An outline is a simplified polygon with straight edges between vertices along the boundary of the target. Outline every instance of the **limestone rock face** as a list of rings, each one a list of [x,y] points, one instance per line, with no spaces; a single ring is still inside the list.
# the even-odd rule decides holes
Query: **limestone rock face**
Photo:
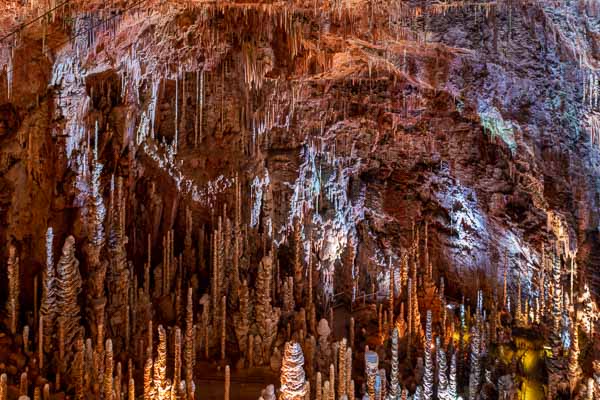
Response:
[[[28,324],[34,333],[41,315],[47,368],[52,350],[71,349],[82,325],[95,344],[85,357],[103,360],[103,342],[110,337],[120,362],[133,357],[139,373],[148,359],[148,391],[168,396],[168,329],[160,333],[159,353],[151,354],[153,333],[133,338],[153,319],[166,327],[182,323],[186,286],[194,287],[186,330],[187,353],[210,360],[222,342],[232,360],[243,358],[251,366],[277,365],[286,339],[304,340],[308,374],[327,371],[336,358],[332,342],[341,339],[342,322],[328,315],[331,306],[378,302],[396,288],[388,310],[380,310],[380,340],[387,340],[384,319],[393,325],[401,302],[408,309],[399,318],[399,354],[404,354],[405,343],[419,349],[406,359],[422,359],[422,316],[430,306],[434,321],[446,310],[435,289],[441,277],[450,302],[475,300],[477,287],[497,292],[505,276],[505,308],[520,308],[551,307],[550,294],[567,293],[569,284],[582,288],[573,299],[573,318],[587,337],[598,331],[597,300],[600,293],[600,84],[600,9],[597,1],[303,1],[224,1],[149,0],[137,8],[126,0],[73,2],[44,16],[51,1],[0,1],[0,188],[0,253],[14,276],[18,253],[19,293],[0,267],[0,303],[19,313],[13,332]],[[550,248],[574,255],[574,273],[550,279],[545,263]],[[513,396],[517,382],[504,371],[497,378],[504,394]],[[360,325],[350,345],[363,346],[372,322]],[[558,355],[561,311],[557,304],[552,332]],[[547,368],[563,381],[564,362],[550,359]],[[586,358],[582,379],[598,379]],[[209,304],[197,305],[205,289],[213,284]],[[396,386],[396,373],[389,375],[395,396],[407,393]],[[368,392],[379,375],[369,370]],[[457,358],[461,369],[466,342]],[[420,382],[409,381],[411,396]],[[102,376],[102,370],[86,365],[86,369]],[[419,390],[427,398],[431,389],[423,385]],[[415,274],[427,270],[425,282]],[[412,293],[402,292],[410,280]],[[288,323],[296,331],[286,336]],[[267,389],[265,400],[276,395]]]
[[[397,260],[409,245],[413,221],[429,221],[430,262],[446,274],[452,287],[478,269],[493,277],[496,264],[509,262],[512,275],[539,268],[541,244],[550,244],[555,233],[578,249],[577,261],[583,268],[594,265],[599,253],[596,139],[600,118],[592,87],[597,80],[598,50],[597,7],[593,1],[565,2],[554,8],[547,3],[470,9],[435,3],[426,8],[379,6],[372,11],[366,2],[350,2],[332,18],[324,1],[316,10],[299,1],[256,8],[255,1],[229,7],[209,3],[190,8],[178,1],[169,1],[170,7],[148,8],[150,15],[138,24],[116,23],[92,43],[81,39],[75,49],[56,45],[51,54],[42,52],[42,30],[30,30],[18,44],[3,42],[0,51],[0,189],[0,237],[16,239],[27,264],[44,265],[43,225],[52,219],[57,233],[72,232],[79,244],[90,240],[91,263],[98,255],[102,226],[84,230],[79,221],[71,230],[69,214],[84,214],[88,198],[90,217],[102,220],[99,194],[106,194],[110,171],[122,171],[132,199],[126,216],[133,260],[145,253],[142,239],[150,234],[155,245],[174,226],[185,248],[184,264],[189,267],[201,255],[192,248],[197,233],[187,228],[210,223],[210,208],[225,198],[233,205],[234,185],[241,184],[244,215],[235,217],[281,242],[283,233],[300,236],[295,221],[309,222],[301,237],[312,240],[311,252],[319,257],[318,273],[324,298],[333,294],[333,285],[352,287],[352,282],[335,283],[336,264],[351,242],[356,246],[358,272],[374,273],[388,252]],[[11,1],[1,6],[3,32],[8,32],[33,11]],[[298,304],[307,252],[293,241],[294,297]],[[421,28],[427,19],[427,32],[389,24],[390,15],[400,19],[416,15],[413,26]],[[67,39],[63,23],[48,24],[46,35]],[[73,8],[72,20],[101,3],[91,1]],[[591,292],[598,295],[600,282],[591,267]],[[262,37],[260,42],[235,42],[232,37]],[[96,131],[99,164],[92,165]],[[290,19],[282,32],[275,29],[282,17]],[[22,276],[27,283],[38,268],[30,268]],[[573,24],[564,23],[553,15],[569,15]],[[305,218],[309,210],[318,211],[318,219]],[[211,24],[216,15],[223,16],[223,24]],[[345,25],[344,17],[357,22],[350,27]],[[252,97],[254,109],[250,110],[245,99]],[[186,28],[168,30],[183,21]],[[122,37],[119,47],[109,37]],[[184,43],[185,50],[167,51]],[[551,235],[544,227],[552,220]],[[333,40],[321,41],[324,32]],[[134,53],[122,49],[138,46]]]

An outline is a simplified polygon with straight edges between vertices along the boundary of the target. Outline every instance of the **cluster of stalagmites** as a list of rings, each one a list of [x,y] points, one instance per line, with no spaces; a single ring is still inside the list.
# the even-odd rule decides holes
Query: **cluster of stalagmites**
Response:
[[[202,398],[202,387],[195,384],[197,360],[236,361],[234,371],[267,366],[280,373],[280,387],[269,385],[259,394],[263,399],[304,400],[354,400],[358,394],[371,400],[421,399],[513,399],[524,391],[515,372],[516,355],[507,360],[497,356],[515,344],[535,350],[539,348],[519,337],[513,337],[513,329],[549,331],[541,339],[550,349],[546,362],[549,376],[545,396],[551,400],[566,392],[579,399],[595,399],[600,381],[600,362],[594,361],[592,373],[582,371],[580,360],[581,342],[592,343],[598,323],[597,308],[583,279],[571,293],[564,284],[572,273],[570,253],[558,250],[543,259],[532,286],[538,287],[524,294],[520,283],[509,293],[508,274],[487,300],[479,290],[472,312],[468,303],[447,302],[443,278],[437,285],[429,258],[427,247],[427,225],[423,241],[416,229],[412,246],[397,266],[390,265],[388,279],[369,298],[367,289],[352,302],[353,311],[343,332],[331,332],[338,323],[333,307],[321,308],[313,302],[313,258],[295,255],[291,275],[284,277],[275,246],[259,235],[264,251],[252,277],[246,259],[248,238],[242,237],[241,216],[229,220],[225,206],[208,241],[201,229],[197,254],[187,238],[182,257],[174,255],[174,234],[171,230],[164,238],[162,263],[153,267],[150,253],[144,266],[143,283],[139,285],[125,250],[124,195],[120,178],[111,199],[108,248],[90,254],[108,254],[109,262],[92,258],[89,265],[102,270],[102,264],[109,265],[104,284],[96,282],[103,274],[91,273],[86,283],[81,279],[73,236],[66,237],[58,263],[53,259],[54,236],[51,227],[47,232],[47,255],[37,327],[18,326],[19,259],[15,245],[10,247],[7,268],[9,279],[8,312],[11,332],[31,362],[20,370],[2,374],[0,382],[0,400],[5,400],[16,392],[38,398],[65,391],[79,398],[164,400]],[[196,274],[205,241],[210,243],[210,287],[203,294],[193,287],[185,288],[183,282],[197,282]],[[83,327],[78,297],[85,285],[103,289],[86,291],[91,336]],[[156,306],[172,311],[173,325],[155,324]],[[225,399],[229,399],[231,370],[225,367]],[[191,236],[192,225],[189,210],[186,214],[186,238]],[[143,371],[143,382],[136,382],[136,371]],[[294,245],[295,252],[303,252],[302,246]],[[105,241],[90,241],[92,247]]]

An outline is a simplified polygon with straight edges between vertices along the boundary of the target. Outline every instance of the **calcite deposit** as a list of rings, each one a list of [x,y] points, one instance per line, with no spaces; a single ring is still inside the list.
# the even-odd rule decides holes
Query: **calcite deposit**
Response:
[[[596,0],[108,0],[3,0],[0,9],[0,400],[125,399],[401,400],[410,399],[600,399],[600,43],[600,2]]]

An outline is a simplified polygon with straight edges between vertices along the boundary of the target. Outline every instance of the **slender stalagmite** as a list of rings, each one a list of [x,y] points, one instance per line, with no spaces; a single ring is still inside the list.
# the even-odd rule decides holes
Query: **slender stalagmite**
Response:
[[[9,246],[9,255],[7,263],[8,283],[9,290],[7,310],[9,311],[10,321],[10,329],[12,334],[16,336],[17,330],[19,307],[20,279],[19,278],[20,274],[19,269],[19,258],[16,254],[16,247],[11,243]]]
[[[81,333],[77,336],[76,343],[76,354],[74,362],[74,371],[73,376],[75,383],[75,395],[77,400],[82,400],[85,398],[84,375],[84,341]]]
[[[128,400],[135,400],[135,382],[133,378],[130,378],[128,382]]]
[[[22,337],[23,339],[23,350],[26,355],[29,351],[29,327],[27,324],[23,329]]]
[[[225,379],[224,396],[224,400],[229,400],[230,396],[230,368],[228,364],[225,368]]]
[[[153,374],[153,361],[150,356],[146,361],[144,368],[144,383],[143,381],[144,397],[143,395],[144,400],[153,400],[154,397],[153,382],[152,378]]]
[[[222,296],[221,307],[221,327],[220,336],[221,356],[221,360],[225,360],[226,342],[226,296]]]
[[[107,339],[105,347],[105,356],[104,379],[104,387],[103,385],[104,399],[107,400],[113,400],[113,350],[112,343],[111,339]]]
[[[328,400],[335,400],[335,369],[334,364],[330,364],[330,369],[329,373],[330,381],[329,379],[330,385],[330,392],[329,399],[325,399]]]
[[[121,400],[122,377],[122,364],[119,362],[117,362],[116,367],[116,376],[114,380],[114,396],[115,400]]]
[[[4,373],[0,376],[0,400],[8,400],[8,392],[7,375],[8,374]]]
[[[172,392],[176,394],[181,378],[181,344],[182,340],[181,335],[181,331],[179,327],[175,327],[174,350],[174,362],[173,379]]]
[[[322,400],[322,377],[321,372],[317,372],[316,378],[315,393],[315,400]]]
[[[23,372],[20,377],[19,395],[22,396],[27,396],[28,388],[28,379],[27,372]]]
[[[345,375],[346,371],[346,356],[347,342],[344,337],[339,344],[338,353],[338,397],[342,397],[342,396],[346,395],[346,386],[347,380]]]
[[[185,375],[186,389],[188,400],[191,400],[193,396],[193,379],[194,357],[194,336],[193,313],[193,292],[191,286],[188,290],[188,294],[186,312],[186,321],[185,344],[184,354],[186,371]]]
[[[43,344],[44,342],[44,316],[40,315],[39,319],[38,332],[38,366],[41,372],[43,370],[44,364]]]

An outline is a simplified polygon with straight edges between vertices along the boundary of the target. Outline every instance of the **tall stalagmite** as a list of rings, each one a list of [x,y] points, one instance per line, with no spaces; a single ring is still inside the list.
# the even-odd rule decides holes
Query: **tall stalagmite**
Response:
[[[70,235],[65,241],[62,250],[62,255],[57,265],[56,284],[57,311],[64,323],[64,346],[68,359],[72,353],[74,345],[75,338],[80,328],[80,309],[77,298],[82,288],[82,282],[79,269],[79,262],[75,257],[75,239]]]

